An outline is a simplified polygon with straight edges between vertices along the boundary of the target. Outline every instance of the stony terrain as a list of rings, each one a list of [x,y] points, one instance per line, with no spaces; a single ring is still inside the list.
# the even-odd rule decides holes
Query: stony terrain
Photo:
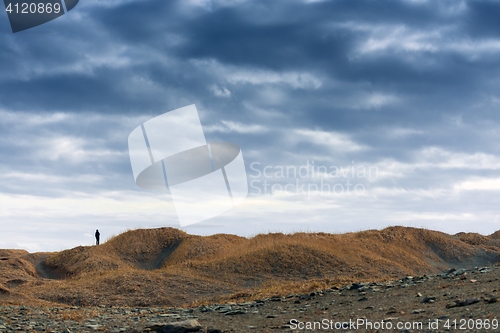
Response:
[[[328,320],[328,325],[346,325],[345,329],[330,330],[341,332],[383,332],[383,329],[375,329],[376,325],[393,325],[393,332],[500,332],[500,266],[490,266],[481,268],[452,270],[439,274],[414,277],[408,276],[398,280],[383,282],[360,282],[343,286],[337,286],[305,294],[291,294],[237,303],[212,304],[189,308],[155,307],[137,307],[131,308],[110,306],[84,307],[0,306],[0,332],[152,332],[290,332],[313,331],[298,328],[299,322],[303,324]],[[348,327],[349,321],[361,325]],[[180,327],[166,324],[180,322]],[[402,329],[395,328],[399,325],[409,325]],[[438,327],[429,328],[429,321]],[[371,322],[371,330],[366,321]]]

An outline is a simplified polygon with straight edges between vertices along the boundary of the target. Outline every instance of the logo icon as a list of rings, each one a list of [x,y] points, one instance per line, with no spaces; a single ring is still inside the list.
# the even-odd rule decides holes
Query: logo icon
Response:
[[[71,10],[78,4],[79,0],[4,0],[5,6],[13,33],[29,29],[55,19],[63,15]]]
[[[245,166],[242,154],[239,146],[233,143],[221,142],[207,143],[205,137],[198,113],[195,105],[190,105],[163,114],[147,121],[133,130],[129,136],[128,141],[129,153],[134,179],[137,185],[143,188],[169,190],[174,204],[181,227],[203,221],[221,214],[231,209],[243,201],[248,193],[248,186]]]

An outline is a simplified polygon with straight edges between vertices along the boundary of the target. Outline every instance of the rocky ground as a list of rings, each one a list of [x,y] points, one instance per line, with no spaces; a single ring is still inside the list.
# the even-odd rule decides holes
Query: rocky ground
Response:
[[[381,332],[385,331],[406,332],[500,332],[500,301],[500,266],[452,270],[441,274],[415,277],[405,277],[399,280],[380,283],[358,283],[305,294],[293,294],[239,303],[205,305],[193,308],[129,308],[104,306],[94,307],[56,307],[0,306],[0,332],[152,332],[287,332],[319,331],[356,332]]]

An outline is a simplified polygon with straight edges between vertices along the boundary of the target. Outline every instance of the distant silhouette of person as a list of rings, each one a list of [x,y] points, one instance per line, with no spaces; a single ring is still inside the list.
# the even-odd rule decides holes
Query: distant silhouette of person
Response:
[[[100,239],[100,234],[98,230],[96,230],[95,235],[96,241],[96,245],[99,245]]]

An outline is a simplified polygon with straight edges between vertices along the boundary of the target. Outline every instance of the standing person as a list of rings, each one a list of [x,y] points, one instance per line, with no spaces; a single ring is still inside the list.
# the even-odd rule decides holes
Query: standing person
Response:
[[[100,237],[100,235],[99,230],[96,230],[95,235],[96,241],[96,245],[99,245]]]

